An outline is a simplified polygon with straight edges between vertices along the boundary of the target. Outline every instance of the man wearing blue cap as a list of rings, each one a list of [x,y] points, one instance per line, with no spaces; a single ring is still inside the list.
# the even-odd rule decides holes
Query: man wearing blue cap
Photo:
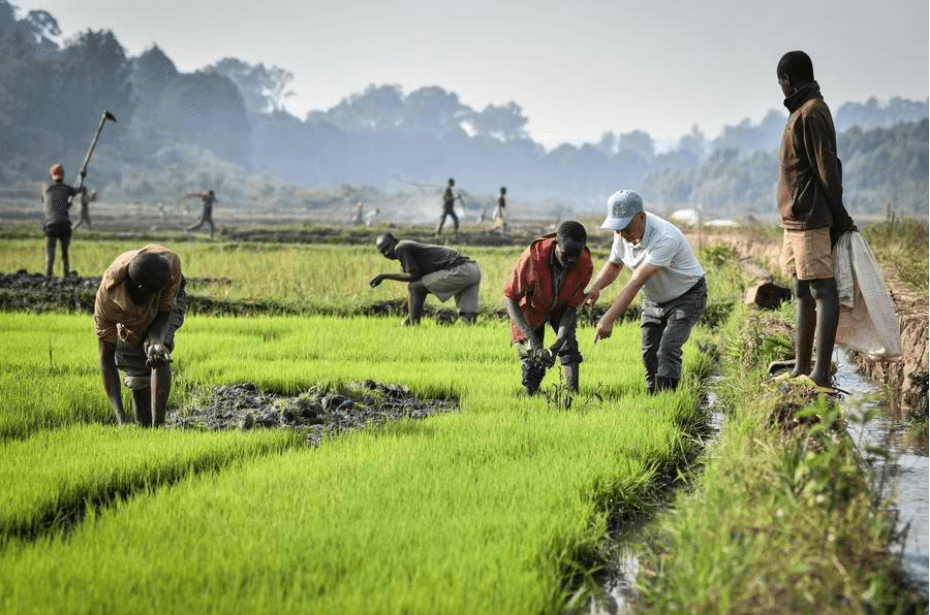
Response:
[[[601,227],[615,232],[611,254],[586,294],[585,305],[595,305],[603,289],[615,281],[624,264],[632,270],[631,277],[597,325],[593,343],[610,337],[615,320],[623,313],[642,288],[643,292],[641,323],[641,346],[648,393],[677,388],[681,376],[682,347],[705,309],[707,296],[705,273],[684,236],[678,228],[660,217],[644,211],[642,197],[636,192],[621,189],[608,199],[608,215]]]

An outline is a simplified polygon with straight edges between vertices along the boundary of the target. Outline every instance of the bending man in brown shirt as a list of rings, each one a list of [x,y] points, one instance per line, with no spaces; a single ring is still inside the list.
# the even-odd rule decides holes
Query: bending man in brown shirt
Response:
[[[143,426],[158,426],[164,423],[172,375],[170,367],[175,331],[183,325],[186,303],[185,280],[181,272],[180,259],[174,252],[164,247],[152,244],[120,255],[105,272],[96,295],[94,315],[95,332],[98,338],[100,368],[105,391],[120,425],[127,422],[120,393],[119,370],[126,372],[124,383],[132,390],[137,422]]]

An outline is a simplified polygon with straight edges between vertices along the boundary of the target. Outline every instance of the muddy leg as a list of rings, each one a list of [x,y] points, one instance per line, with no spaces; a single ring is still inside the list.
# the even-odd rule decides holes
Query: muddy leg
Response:
[[[797,376],[810,374],[816,319],[816,303],[811,294],[809,281],[800,281],[795,278],[793,288],[797,301],[796,315],[795,352],[795,365],[792,375]]]
[[[563,376],[567,390],[573,393],[577,393],[579,386],[580,365],[577,363],[570,363],[563,366]]]
[[[55,258],[56,238],[46,234],[45,239],[45,273],[47,278],[51,280],[53,273],[53,267]]]
[[[656,379],[655,387],[655,391],[659,392],[668,390],[673,391],[677,389],[679,383],[679,379],[675,378],[669,378],[658,376]]]
[[[839,314],[838,296],[835,278],[815,280],[810,282],[810,292],[816,304],[816,327],[815,331],[816,343],[816,358],[810,376],[818,384],[829,386],[831,381],[830,374],[831,360],[834,347]]]
[[[136,419],[139,425],[143,427],[152,427],[152,397],[150,388],[143,389],[132,389],[134,404],[134,408]]]
[[[61,245],[62,259],[64,270],[64,278],[68,278],[70,275],[69,249],[69,245],[70,241],[69,238],[64,238],[64,236],[61,240]]]
[[[154,369],[152,373],[152,387],[154,390],[154,395],[152,400],[153,426],[158,427],[164,424],[165,420],[168,399],[171,387],[172,375],[170,365],[166,363]]]
[[[410,324],[418,324],[422,314],[426,297],[429,293],[424,284],[420,281],[408,283],[408,320]]]

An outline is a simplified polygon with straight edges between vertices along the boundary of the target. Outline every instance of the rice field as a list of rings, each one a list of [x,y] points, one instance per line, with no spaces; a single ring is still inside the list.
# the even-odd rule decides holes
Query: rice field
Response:
[[[702,419],[698,404],[700,380],[710,371],[710,359],[698,350],[698,332],[685,348],[685,385],[675,392],[648,397],[642,381],[637,324],[619,324],[610,340],[592,348],[593,328],[580,327],[581,389],[569,411],[563,410],[558,369],[549,370],[540,396],[527,397],[520,387],[520,368],[505,319],[483,317],[476,326],[441,326],[430,320],[415,328],[400,328],[398,319],[332,315],[358,302],[394,298],[404,293],[400,283],[369,291],[366,281],[377,272],[398,269],[373,249],[335,246],[248,246],[178,244],[186,276],[229,280],[197,290],[245,298],[272,297],[319,307],[321,314],[308,316],[189,317],[177,336],[171,410],[198,404],[207,390],[248,381],[267,391],[295,394],[311,387],[367,380],[405,385],[422,397],[457,397],[458,411],[325,438],[319,447],[307,446],[305,434],[285,429],[216,432],[187,429],[116,428],[102,390],[90,317],[82,314],[0,314],[3,351],[0,361],[0,470],[5,492],[0,514],[0,611],[11,613],[300,613],[558,613],[585,589],[603,560],[599,551],[611,524],[648,509],[698,446],[692,431]],[[463,249],[482,264],[484,313],[500,304],[500,287],[518,248]],[[103,270],[115,255],[137,244],[97,242],[75,251],[73,267],[83,273]],[[29,253],[27,242],[9,241],[0,250],[0,269],[9,271]]]

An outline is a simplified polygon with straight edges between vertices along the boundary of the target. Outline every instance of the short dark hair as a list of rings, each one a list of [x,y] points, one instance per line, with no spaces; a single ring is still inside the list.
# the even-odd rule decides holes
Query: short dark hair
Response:
[[[556,232],[556,238],[560,245],[567,241],[575,241],[586,245],[586,230],[584,226],[578,222],[569,220],[561,223]]]
[[[778,64],[777,71],[777,77],[780,78],[786,76],[794,83],[806,83],[814,81],[814,73],[811,59],[805,52],[797,50],[791,51],[783,55]]]
[[[136,254],[130,261],[127,272],[130,280],[140,287],[150,292],[156,292],[165,287],[170,279],[172,270],[172,263],[167,257],[160,253],[146,252]]]
[[[388,242],[392,244],[397,243],[397,239],[391,232],[386,232],[377,236],[375,242],[380,251],[381,246]]]

